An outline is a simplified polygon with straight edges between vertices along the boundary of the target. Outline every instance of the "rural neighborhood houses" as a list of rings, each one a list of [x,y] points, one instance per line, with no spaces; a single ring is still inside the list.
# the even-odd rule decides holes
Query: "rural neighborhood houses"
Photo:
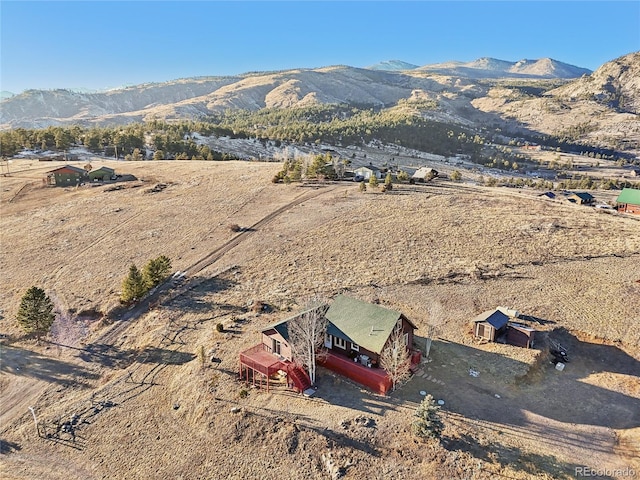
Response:
[[[385,394],[392,388],[392,381],[380,365],[380,357],[397,325],[401,330],[403,342],[411,356],[412,363],[417,364],[420,360],[420,353],[412,350],[414,329],[418,328],[400,312],[343,295],[337,295],[323,312],[327,322],[324,337],[325,353],[319,357],[319,363],[326,368],[350,379],[378,393]],[[278,374],[288,377],[287,384],[302,392],[311,388],[311,383],[307,374],[297,364],[290,341],[288,324],[307,312],[303,312],[295,316],[268,327],[262,331],[261,343],[240,354],[240,376],[248,381],[252,377],[255,384],[256,374],[260,374],[269,388],[269,377]]]
[[[636,189],[628,188],[624,188],[619,195],[616,200],[616,208],[618,212],[636,214],[640,214],[640,190]]]
[[[74,186],[89,182],[104,182],[111,181],[116,179],[115,170],[109,167],[103,166],[94,170],[82,168],[70,165],[65,165],[47,172],[43,181],[46,185],[55,186]]]

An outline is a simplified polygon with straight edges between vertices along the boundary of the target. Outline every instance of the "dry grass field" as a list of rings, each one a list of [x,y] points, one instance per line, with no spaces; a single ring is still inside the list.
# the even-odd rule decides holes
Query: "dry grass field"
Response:
[[[0,332],[6,335],[0,367],[0,472],[5,479],[198,478],[332,478],[326,466],[328,457],[339,469],[334,478],[575,478],[578,467],[598,468],[614,479],[626,468],[640,474],[640,219],[543,199],[526,190],[493,189],[438,181],[428,185],[396,187],[391,193],[359,192],[356,184],[274,185],[270,181],[280,164],[237,162],[105,162],[109,166],[138,178],[115,190],[108,187],[42,188],[42,174],[56,165],[15,162],[12,176],[0,178],[2,282]],[[305,398],[278,386],[270,392],[238,382],[238,353],[258,342],[260,328],[291,315],[305,298],[316,293],[329,297],[340,292],[399,309],[417,324],[420,337],[430,323],[439,327],[429,363],[424,363],[414,377],[388,398],[375,395],[327,371],[320,370],[317,396]],[[475,342],[470,322],[480,311],[506,304],[538,320],[535,326],[567,346],[571,359],[563,373],[555,370],[542,350]],[[186,283],[166,293],[159,304],[130,320],[117,301],[120,283],[132,261],[139,266],[163,253],[172,259],[174,270],[187,271]],[[54,300],[60,314],[48,343],[38,345],[22,338],[14,319],[21,295],[32,285],[42,286]],[[443,400],[444,438],[440,444],[415,442],[409,429],[422,389]],[[64,432],[45,438],[75,414],[76,439]],[[34,407],[44,438],[37,435],[29,405]],[[258,301],[270,307],[258,312],[251,307]],[[244,228],[241,233],[230,231],[231,223]],[[477,378],[468,375],[470,367],[481,373]],[[152,191],[159,182],[168,186]]]

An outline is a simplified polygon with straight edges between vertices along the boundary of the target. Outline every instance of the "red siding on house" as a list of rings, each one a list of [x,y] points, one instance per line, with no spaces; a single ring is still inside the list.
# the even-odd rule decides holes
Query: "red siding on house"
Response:
[[[280,341],[280,355],[290,361],[292,360],[292,350],[287,340],[286,340],[274,329],[262,333],[262,341],[267,351],[273,353],[273,340]]]
[[[323,366],[364,386],[377,393],[386,394],[392,388],[392,383],[385,371],[379,368],[369,368],[355,362],[347,357],[329,352],[319,363]]]
[[[630,204],[619,204],[617,208],[619,212],[635,214],[640,214],[640,205]]]

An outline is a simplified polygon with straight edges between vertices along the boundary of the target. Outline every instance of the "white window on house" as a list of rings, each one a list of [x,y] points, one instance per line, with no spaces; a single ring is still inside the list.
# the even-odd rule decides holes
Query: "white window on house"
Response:
[[[407,331],[404,335],[404,342],[405,346],[409,347],[409,334]]]
[[[358,345],[354,343],[352,343],[351,346],[352,350],[357,351],[359,351],[359,345]]]
[[[329,349],[332,348],[332,336],[326,333],[325,334],[324,346]]]
[[[346,342],[344,339],[337,337],[333,336],[333,341],[334,345],[342,349],[345,349],[346,351]]]
[[[272,338],[272,352],[277,355],[281,355],[281,342],[277,340]]]

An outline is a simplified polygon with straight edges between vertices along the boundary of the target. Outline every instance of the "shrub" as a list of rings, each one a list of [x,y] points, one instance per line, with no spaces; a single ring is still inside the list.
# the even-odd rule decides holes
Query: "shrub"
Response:
[[[224,325],[221,323],[217,323],[216,328],[217,332],[221,332],[220,333],[224,332]]]
[[[462,175],[461,174],[458,170],[454,170],[451,174],[450,176],[451,180],[455,181],[459,181],[462,179]]]
[[[241,231],[241,227],[237,224],[230,224],[229,226],[229,230],[233,232],[237,232]]]
[[[247,389],[241,389],[238,394],[240,398],[244,398],[248,397],[249,393]]]

